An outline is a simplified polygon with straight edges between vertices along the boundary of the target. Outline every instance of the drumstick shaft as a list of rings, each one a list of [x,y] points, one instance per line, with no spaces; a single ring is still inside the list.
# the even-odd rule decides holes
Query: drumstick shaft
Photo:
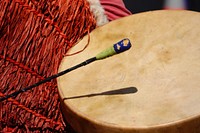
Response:
[[[0,98],[0,102],[5,100],[11,97],[17,96],[19,94],[27,91],[32,89],[33,88],[38,86],[44,83],[51,81],[51,80],[61,76],[69,72],[78,68],[86,65],[96,60],[96,57],[92,57],[94,58],[91,58],[75,66],[65,70],[61,72],[46,78],[43,80],[36,83],[25,88],[20,90],[13,93]]]
[[[33,89],[33,88],[38,86],[44,83],[51,81],[51,80],[61,76],[76,69],[89,64],[97,60],[100,60],[113,55],[123,52],[129,49],[130,49],[131,45],[130,41],[127,39],[123,39],[123,40],[113,45],[112,47],[105,50],[100,53],[96,56],[89,59],[79,64],[65,70],[61,72],[46,78],[47,79],[45,79],[34,84],[20,90],[10,94],[3,97],[0,97],[0,102],[1,102],[7,99],[18,95],[19,94],[27,91]]]

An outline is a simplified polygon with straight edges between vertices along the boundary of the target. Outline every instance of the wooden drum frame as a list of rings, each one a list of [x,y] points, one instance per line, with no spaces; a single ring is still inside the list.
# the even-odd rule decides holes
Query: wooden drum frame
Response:
[[[90,35],[90,41],[89,45],[84,51],[77,55],[65,57],[61,63],[59,71],[62,71],[87,59],[94,56],[102,50],[124,38],[129,38],[133,46],[131,49],[123,53],[98,61],[76,70],[57,79],[63,109],[62,110],[67,120],[77,132],[82,133],[195,133],[200,132],[200,102],[198,101],[200,97],[200,30],[199,26],[200,18],[200,13],[189,11],[152,11],[133,15],[112,22],[96,29]],[[87,36],[74,47],[69,51],[72,53],[81,49],[87,44],[88,38]]]

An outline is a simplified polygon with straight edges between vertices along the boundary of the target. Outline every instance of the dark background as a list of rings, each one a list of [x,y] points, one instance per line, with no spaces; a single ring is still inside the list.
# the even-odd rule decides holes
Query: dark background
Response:
[[[156,10],[163,9],[164,5],[164,0],[123,0],[127,8],[133,13],[137,13],[147,11]],[[188,10],[199,11],[200,11],[200,0],[187,0],[187,6]]]

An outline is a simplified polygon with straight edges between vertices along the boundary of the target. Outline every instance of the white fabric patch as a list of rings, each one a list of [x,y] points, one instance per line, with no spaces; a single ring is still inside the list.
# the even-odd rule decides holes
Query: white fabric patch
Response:
[[[105,11],[101,4],[100,5],[100,1],[98,0],[86,0],[89,2],[90,6],[90,10],[93,14],[97,22],[97,26],[101,26],[109,22],[109,21],[106,15],[105,16]]]

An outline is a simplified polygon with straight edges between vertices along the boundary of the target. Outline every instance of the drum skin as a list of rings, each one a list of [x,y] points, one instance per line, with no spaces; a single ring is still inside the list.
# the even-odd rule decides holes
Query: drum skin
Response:
[[[71,72],[57,79],[58,83],[59,92],[62,104],[62,110],[66,119],[78,133],[200,133],[200,104],[199,100],[200,94],[200,30],[199,26],[200,18],[200,13],[189,11],[165,11],[154,11],[137,14],[120,19],[112,22],[96,29],[90,34],[90,42],[87,48],[82,52],[73,56],[68,56],[63,59],[58,71],[62,71],[94,56],[108,47],[124,38],[129,38],[132,44],[131,49],[127,51],[102,60],[99,60]],[[87,44],[88,36],[86,36],[73,48],[68,52],[72,53],[81,49]]]

